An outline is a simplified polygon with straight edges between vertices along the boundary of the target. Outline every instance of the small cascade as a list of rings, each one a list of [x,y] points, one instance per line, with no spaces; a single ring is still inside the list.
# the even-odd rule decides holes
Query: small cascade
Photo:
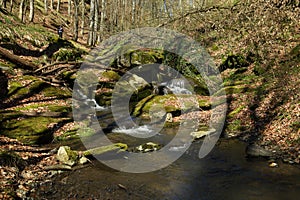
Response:
[[[185,79],[181,79],[180,78],[176,79],[173,79],[166,84],[166,86],[173,92],[171,93],[178,94],[192,94],[192,92],[191,91],[187,89],[187,84]]]
[[[153,135],[155,131],[151,130],[148,125],[144,125],[140,126],[134,127],[129,128],[123,127],[116,128],[111,131],[114,133],[122,133],[133,136],[147,137]]]
[[[107,109],[107,108],[104,107],[99,105],[96,101],[95,99],[91,99],[89,98],[79,90],[76,90],[76,92],[74,96],[77,101],[81,101],[84,104],[91,107],[91,108],[95,108],[96,111],[103,111]]]

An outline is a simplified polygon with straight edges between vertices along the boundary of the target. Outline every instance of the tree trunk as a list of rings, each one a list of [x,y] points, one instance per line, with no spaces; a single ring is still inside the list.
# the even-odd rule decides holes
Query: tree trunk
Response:
[[[58,13],[59,13],[60,7],[60,5],[61,1],[59,0],[57,0],[57,8],[56,8]]]
[[[1,5],[4,7],[2,8],[7,8],[7,0],[2,0],[1,3]]]
[[[99,4],[98,0],[95,0],[95,17],[94,32],[93,45],[95,45],[98,40],[99,36],[98,38],[98,32],[99,16]]]
[[[68,15],[71,16],[71,2],[73,1],[69,0],[68,1]]]
[[[21,0],[19,10],[19,18],[21,21],[22,22],[23,22],[24,14],[25,0]]]
[[[46,0],[44,0],[44,5],[45,13],[49,12],[48,11],[48,1]]]
[[[81,30],[80,34],[83,35],[84,35],[84,31],[85,19],[85,1],[83,0],[81,0],[81,13],[82,11],[81,16]]]
[[[132,0],[132,19],[131,20],[133,26],[135,23],[135,19],[136,5],[136,0]]]
[[[88,43],[89,46],[92,46],[94,42],[93,41],[94,36],[92,35],[94,35],[94,31],[95,17],[95,0],[91,0],[90,3],[90,9],[89,24],[89,28]]]
[[[12,13],[13,9],[13,0],[10,0],[10,13]]]
[[[54,9],[53,0],[50,0],[50,9],[53,10]]]
[[[80,0],[74,0],[74,41],[77,41],[78,39],[78,26],[79,22],[78,17],[79,1]]]
[[[100,31],[99,29],[100,33],[100,37],[99,38],[101,42],[103,39],[104,26],[105,10],[106,9],[105,6],[105,0],[101,0],[101,7],[100,22]]]
[[[7,50],[1,47],[0,48],[0,55],[4,58],[5,58],[13,63],[23,67],[25,69],[27,69],[32,70],[37,68],[37,66],[32,63],[29,62],[13,54]]]
[[[30,0],[30,5],[29,20],[31,22],[33,22],[34,16],[34,0]]]

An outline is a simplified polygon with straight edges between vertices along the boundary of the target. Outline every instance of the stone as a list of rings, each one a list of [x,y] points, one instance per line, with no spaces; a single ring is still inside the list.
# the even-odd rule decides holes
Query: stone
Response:
[[[84,156],[80,158],[78,162],[78,163],[82,165],[87,163],[89,160]]]
[[[273,162],[269,164],[270,165],[268,166],[273,168],[278,167],[278,164],[275,162]]]
[[[192,132],[190,135],[195,139],[199,139],[206,136],[211,134],[217,131],[215,130],[217,129],[213,129],[214,128],[204,131],[203,130]]]
[[[65,146],[61,146],[58,150],[56,157],[60,162],[67,165],[72,166],[75,164],[76,164],[78,157],[78,153],[75,151],[73,151],[69,148],[71,147]]]
[[[172,123],[173,120],[172,113],[167,113],[166,118],[166,122]]]
[[[248,145],[246,149],[246,153],[248,156],[259,157],[270,157],[274,154],[271,151],[267,150],[260,146],[255,144],[251,144],[253,145]]]
[[[160,145],[152,142],[149,142],[138,146],[137,148],[136,146],[136,150],[139,152],[143,152],[145,153],[147,152],[156,151],[160,149],[161,147]]]

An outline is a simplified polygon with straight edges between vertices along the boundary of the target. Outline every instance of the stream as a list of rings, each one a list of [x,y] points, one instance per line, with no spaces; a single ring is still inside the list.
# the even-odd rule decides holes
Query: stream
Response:
[[[35,195],[41,198],[48,199],[104,199],[119,200],[128,199],[137,200],[141,199],[168,200],[272,200],[281,200],[298,199],[300,195],[300,170],[299,166],[285,164],[281,162],[278,162],[279,167],[271,168],[267,159],[261,158],[251,158],[247,157],[245,152],[246,144],[236,139],[230,139],[220,138],[213,150],[204,159],[199,159],[198,153],[204,139],[192,143],[188,150],[177,160],[165,168],[155,171],[147,173],[127,173],[118,171],[110,168],[95,159],[85,167],[77,170],[60,174],[52,180],[47,182],[40,186]],[[152,134],[146,125],[141,125],[138,127],[115,127],[113,116],[104,109],[100,109],[97,117],[102,127],[108,127],[106,134],[109,139],[114,142],[122,142],[132,146],[136,146],[150,141],[145,137],[137,138],[130,136],[136,134]],[[151,137],[151,142],[167,145],[177,132],[176,127],[169,128],[165,128],[157,135]],[[84,150],[83,144],[79,141],[69,144],[75,150]],[[105,159],[112,160],[116,157],[114,152],[111,156],[108,155]],[[100,107],[95,102],[95,108]],[[119,153],[119,157],[122,157],[122,153]],[[140,166],[144,166],[142,162]]]
[[[43,184],[37,191],[37,195],[42,198],[49,199],[141,199],[155,199],[159,200],[163,199],[174,200],[180,199],[203,200],[213,200],[226,199],[230,200],[253,199],[267,200],[296,199],[300,196],[300,170],[298,166],[289,165],[279,162],[279,168],[272,168],[268,166],[268,160],[261,158],[247,158],[245,152],[246,144],[235,139],[220,139],[214,149],[203,159],[198,159],[198,152],[202,142],[201,140],[193,143],[185,154],[176,161],[164,169],[148,173],[135,174],[116,171],[95,160],[84,168],[75,171],[63,173],[57,176],[53,181]],[[71,144],[73,149],[83,149],[81,142]],[[112,132],[111,138],[121,136]]]

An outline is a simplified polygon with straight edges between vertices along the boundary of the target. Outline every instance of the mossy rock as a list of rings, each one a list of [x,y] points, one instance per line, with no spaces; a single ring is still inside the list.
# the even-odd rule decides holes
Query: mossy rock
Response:
[[[147,64],[156,63],[157,61],[156,57],[154,53],[150,51],[150,52],[137,51],[132,53],[131,54],[131,64],[138,64],[136,65],[143,64]]]
[[[50,86],[48,87],[43,90],[42,91],[42,95],[43,93],[45,97],[54,97],[54,96],[58,98],[68,98],[72,96],[72,95],[71,91],[70,91],[65,88],[56,87],[52,86]]]
[[[67,131],[61,135],[54,138],[57,141],[65,141],[75,139],[80,139],[78,133],[77,134],[78,129],[73,129],[75,130],[71,130]]]
[[[61,49],[53,54],[52,59],[58,61],[74,61],[82,59],[82,55],[86,53],[85,52],[79,49],[69,49],[61,48]]]
[[[179,95],[168,94],[170,95],[151,95],[147,97],[142,100],[134,107],[133,114],[135,116],[141,116],[147,118],[149,117],[149,113],[150,109],[154,106],[158,106],[164,108],[166,113],[173,113],[195,109],[197,109],[196,105],[190,101],[190,95],[180,95],[180,100],[176,97]],[[199,107],[210,107],[210,104],[208,100],[206,100],[202,99],[198,100]],[[186,101],[183,99],[187,99]]]
[[[108,78],[109,80],[118,81],[120,79],[120,75],[114,71],[110,70],[111,71],[104,71],[102,74],[102,75],[104,78]]]
[[[8,96],[12,98],[23,98],[31,96],[34,94],[42,94],[47,97],[53,97],[64,98],[71,97],[72,95],[70,91],[64,88],[60,87],[55,87],[51,85],[32,76],[24,76],[19,79],[11,80],[10,79],[8,84],[9,86]],[[24,81],[29,81],[27,80],[31,81],[31,82],[24,86],[19,82]]]
[[[50,143],[53,139],[53,132],[47,127],[52,123],[57,123],[62,119],[58,119],[47,117],[25,117],[20,113],[0,113],[1,119],[1,134],[11,138],[15,138],[26,144],[43,144]]]

